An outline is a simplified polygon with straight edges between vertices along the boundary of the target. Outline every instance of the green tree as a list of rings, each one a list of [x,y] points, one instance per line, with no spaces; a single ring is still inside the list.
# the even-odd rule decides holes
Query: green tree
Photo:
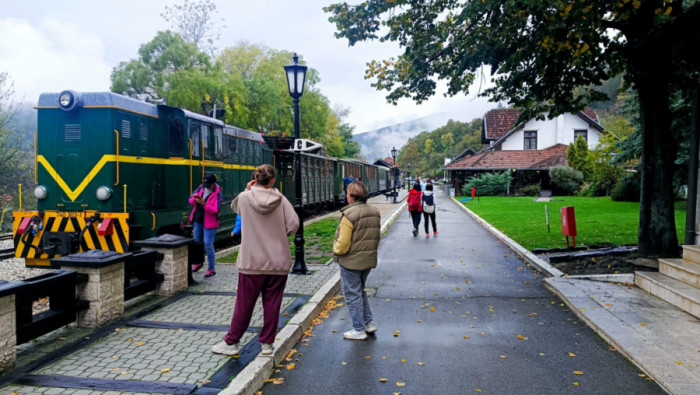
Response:
[[[592,161],[589,154],[588,145],[585,139],[580,134],[574,143],[570,143],[567,149],[567,157],[568,165],[572,168],[579,171],[583,174],[586,181],[590,181],[592,174]]]
[[[157,32],[154,39],[140,47],[138,59],[122,62],[112,70],[110,91],[141,99],[154,99],[166,97],[167,91],[172,88],[170,82],[176,82],[182,80],[189,82],[194,75],[202,76],[205,71],[210,65],[209,56],[205,53],[199,52],[194,44],[188,43],[179,35],[170,31]],[[190,75],[183,78],[182,73]]]
[[[452,133],[451,132],[447,132],[447,133],[442,135],[441,137],[441,141],[442,147],[449,149],[454,145],[454,137]]]
[[[216,5],[210,0],[200,0],[191,2],[186,0],[181,4],[178,4],[171,7],[167,5],[161,16],[166,22],[170,22],[172,26],[186,42],[194,44],[200,50],[213,54],[216,49],[214,46],[214,42],[220,39],[222,29],[226,28],[224,18],[216,20],[218,12]]]
[[[434,148],[434,144],[432,139],[431,138],[427,138],[425,141],[424,152],[427,154],[429,154],[433,152]]]
[[[696,2],[679,0],[593,0],[585,1],[541,0],[535,1],[509,0],[453,1],[388,0],[384,1],[366,1],[356,6],[340,3],[324,8],[338,28],[337,37],[348,38],[350,45],[366,40],[395,41],[405,49],[398,57],[368,63],[367,78],[375,78],[372,86],[388,92],[387,99],[394,103],[404,96],[420,102],[435,94],[438,79],[446,81],[448,95],[465,92],[477,80],[484,64],[491,67],[494,85],[481,92],[495,101],[508,101],[521,111],[522,119],[555,115],[580,110],[588,103],[607,99],[607,95],[596,88],[613,76],[623,73],[639,94],[642,144],[642,172],[639,233],[639,252],[644,255],[675,256],[677,252],[671,171],[676,148],[673,139],[667,139],[671,131],[669,80],[695,78],[694,72],[681,64],[670,66],[674,59],[654,53],[667,53],[668,41],[647,40],[649,32],[677,21]],[[670,78],[657,78],[648,71],[665,70]]]

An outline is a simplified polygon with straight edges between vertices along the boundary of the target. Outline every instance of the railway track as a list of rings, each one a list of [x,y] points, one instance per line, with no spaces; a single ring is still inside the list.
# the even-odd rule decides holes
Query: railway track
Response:
[[[11,258],[12,258],[16,255],[15,254],[14,248],[8,248],[4,249],[0,249],[0,260]]]
[[[9,234],[0,234],[0,241],[9,240],[11,240],[13,236],[10,232]]]

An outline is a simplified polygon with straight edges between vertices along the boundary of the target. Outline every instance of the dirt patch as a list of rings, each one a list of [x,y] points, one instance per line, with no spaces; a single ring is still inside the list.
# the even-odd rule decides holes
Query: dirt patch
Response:
[[[625,256],[606,255],[594,257],[585,257],[577,259],[572,259],[561,262],[549,263],[554,267],[569,275],[606,274],[634,273],[636,271],[658,271],[658,261],[641,258],[636,254],[632,254]]]

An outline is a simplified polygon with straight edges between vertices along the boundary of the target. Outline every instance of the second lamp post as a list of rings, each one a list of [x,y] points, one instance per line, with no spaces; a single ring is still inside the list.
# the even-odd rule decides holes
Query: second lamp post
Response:
[[[396,161],[397,151],[395,147],[392,147],[391,154],[394,163],[393,164],[393,172],[394,178],[393,182],[394,186],[393,191],[393,203],[397,203],[397,198],[396,185],[398,182],[398,178],[397,173],[398,167]]]
[[[295,150],[295,197],[294,206],[300,223],[294,239],[295,249],[295,260],[292,271],[293,274],[309,274],[304,259],[304,245],[303,228],[304,216],[302,196],[302,180],[301,159],[300,150]],[[299,98],[302,96],[305,82],[305,75],[308,67],[298,63],[298,57],[296,52],[293,57],[294,63],[290,65],[284,66],[286,74],[289,92],[293,100],[294,116],[294,127],[295,139],[300,139],[299,116]]]

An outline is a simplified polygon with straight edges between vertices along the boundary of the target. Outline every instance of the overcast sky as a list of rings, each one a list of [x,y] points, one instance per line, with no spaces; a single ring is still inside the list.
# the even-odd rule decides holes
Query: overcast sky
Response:
[[[182,0],[62,0],[0,0],[0,71],[8,72],[14,83],[15,99],[35,103],[40,93],[71,89],[79,91],[109,91],[111,70],[120,62],[136,58],[139,46],[153,39],[157,31],[171,28],[160,16],[166,5],[180,4]],[[440,113],[447,113],[451,119],[466,121],[478,118],[495,105],[473,94],[444,98],[441,93],[420,106],[405,98],[396,106],[386,103],[385,92],[376,91],[364,77],[367,61],[383,59],[399,53],[398,47],[390,43],[360,43],[353,47],[333,36],[335,29],[321,8],[339,0],[214,0],[226,26],[216,47],[223,48],[244,41],[264,45],[272,49],[298,52],[321,76],[320,90],[333,104],[351,109],[346,121],[356,126],[355,132],[359,133]]]

